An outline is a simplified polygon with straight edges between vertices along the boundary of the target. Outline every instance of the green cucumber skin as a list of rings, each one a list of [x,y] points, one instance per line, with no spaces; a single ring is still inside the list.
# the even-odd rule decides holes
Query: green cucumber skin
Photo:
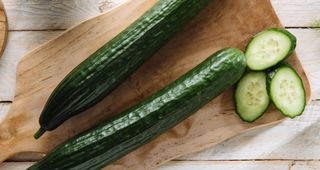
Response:
[[[291,116],[287,114],[273,102],[274,100],[273,96],[271,94],[271,88],[270,90],[272,80],[275,75],[281,68],[286,67],[291,69],[299,78],[303,88],[304,86],[304,84],[302,80],[298,74],[292,66],[287,63],[281,63],[271,68],[267,71],[267,90],[269,94],[271,101],[273,104],[283,115],[292,119],[303,114],[303,110],[300,114],[293,116]],[[305,99],[304,102],[303,108],[305,108],[307,103]],[[304,87],[303,89],[304,93],[304,96],[306,96],[306,92]]]
[[[53,130],[69,118],[84,111],[98,102],[111,92],[145,61],[149,58],[175,34],[179,31],[195,16],[212,0],[160,0],[156,5],[125,30],[109,42],[102,47],[68,74],[53,92],[49,98],[41,114],[39,122],[43,130]]]
[[[251,43],[254,39],[255,38],[261,33],[265,32],[266,31],[273,31],[282,33],[286,35],[287,35],[291,42],[292,43],[290,48],[286,56],[287,57],[285,57],[280,61],[272,66],[268,67],[271,68],[277,65],[285,60],[292,54],[296,47],[297,40],[295,36],[285,29],[281,28],[270,28],[268,29],[267,29],[253,36],[248,43],[248,46],[247,44],[245,51],[247,51],[248,47],[249,49]],[[250,69],[253,71],[264,71],[262,70],[254,70]],[[267,68],[266,70],[268,70]]]
[[[245,56],[240,50],[232,48],[228,48],[217,52],[208,58],[200,64],[169,85],[148,98],[110,120],[92,129],[73,138],[56,148],[39,162],[29,168],[30,170],[49,169],[88,169],[92,170],[101,168],[151,140],[174,126],[191,115],[207,103],[237,82],[245,71],[246,66]]]

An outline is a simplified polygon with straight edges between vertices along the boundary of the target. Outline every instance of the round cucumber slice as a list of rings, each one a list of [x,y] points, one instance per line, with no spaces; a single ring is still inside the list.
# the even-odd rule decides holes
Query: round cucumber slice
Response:
[[[246,49],[245,55],[247,60],[248,67],[252,70],[264,70],[273,66],[284,60],[286,57],[292,53],[296,46],[296,39],[294,35],[287,31],[283,29],[277,28],[272,28],[259,33],[255,35],[249,43]]]
[[[283,65],[278,68],[269,74],[269,81],[268,86],[271,99],[278,110],[288,117],[293,118],[302,114],[305,108],[306,102],[306,97],[304,87],[301,79],[292,67],[285,65]]]
[[[268,108],[270,99],[269,98],[266,86],[266,80],[267,76],[266,73],[262,72],[249,72],[244,75],[244,76],[239,82],[236,87],[235,94],[236,111],[242,120],[249,122],[252,122],[259,118],[267,109]]]

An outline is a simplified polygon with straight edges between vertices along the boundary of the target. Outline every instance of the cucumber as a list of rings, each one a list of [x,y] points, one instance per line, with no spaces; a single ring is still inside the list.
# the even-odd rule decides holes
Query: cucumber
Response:
[[[41,127],[33,137],[38,138],[46,131],[55,129],[65,121],[71,117],[78,114],[94,105],[110,93],[145,61],[149,58],[172,37],[179,31],[207,5],[212,0],[159,0],[155,5],[129,27],[103,46],[69,73],[59,85],[55,89],[49,98],[41,114],[39,121]]]
[[[72,169],[91,170],[100,169],[106,165],[148,142],[169,129],[172,128],[195,112],[207,103],[237,82],[240,79],[246,68],[245,56],[239,49],[228,48],[217,52],[211,56],[194,68],[169,85],[148,98],[127,110],[110,120],[92,129],[73,138],[59,146],[37,163],[28,169],[30,170],[61,169]]]
[[[296,46],[296,40],[295,36],[291,34],[291,33],[284,29],[278,28],[271,28],[273,29],[268,29],[255,35],[248,44],[245,53],[246,58],[248,67],[252,70],[256,70],[257,71],[266,69],[276,65],[288,57],[294,50]]]
[[[276,108],[287,117],[293,118],[302,114],[305,108],[306,104],[306,95],[304,86],[302,80],[296,72],[290,65],[286,64],[281,64],[276,68],[268,73],[268,89],[270,97]]]
[[[270,99],[268,95],[266,84],[266,80],[267,76],[265,72],[247,72],[241,79],[238,83],[235,90],[235,97],[236,111],[240,118],[245,121],[248,122],[252,122],[261,117],[268,107],[270,102]]]

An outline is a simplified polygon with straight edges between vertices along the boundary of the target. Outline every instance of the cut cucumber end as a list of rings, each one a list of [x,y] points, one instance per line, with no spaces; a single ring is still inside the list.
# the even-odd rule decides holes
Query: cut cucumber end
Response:
[[[263,114],[267,109],[269,105],[270,101],[267,91],[266,84],[266,77],[267,77],[266,73],[262,72],[247,72],[243,77],[238,83],[236,87],[235,94],[236,111],[238,115],[239,115],[241,119],[247,122],[252,122],[254,121],[263,115]]]
[[[287,56],[291,54],[295,48],[296,44],[296,39],[294,35],[287,31],[283,29],[277,28],[272,28],[259,33],[252,38],[248,45],[246,49],[245,55],[247,60],[247,64],[250,69],[258,71],[260,70],[264,70],[273,66],[284,60]]]
[[[306,104],[306,96],[302,80],[301,79],[294,69],[287,65],[282,65],[271,73],[269,76],[269,93],[272,101],[278,110],[286,116],[292,118],[293,118],[302,114],[305,108]]]

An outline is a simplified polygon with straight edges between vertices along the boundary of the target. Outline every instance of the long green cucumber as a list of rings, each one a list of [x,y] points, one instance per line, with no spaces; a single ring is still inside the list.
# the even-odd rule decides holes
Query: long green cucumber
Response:
[[[103,46],[69,73],[59,85],[55,89],[49,98],[41,114],[39,122],[41,127],[34,137],[38,138],[48,130],[53,130],[71,117],[82,112],[95,104],[101,100],[112,91],[141,65],[144,61],[148,59],[176,33],[179,31],[207,5],[212,0],[159,0],[154,7],[149,10],[129,27]]]
[[[91,170],[99,169],[107,165],[113,161],[123,156],[153,139],[163,133],[191,115],[207,103],[234,84],[240,79],[246,68],[245,56],[240,50],[232,48],[228,48],[217,52],[197,66],[169,85],[148,98],[110,120],[96,127],[73,138],[59,146],[37,163],[28,169],[31,170],[45,170],[49,169],[64,170],[64,169]]]

